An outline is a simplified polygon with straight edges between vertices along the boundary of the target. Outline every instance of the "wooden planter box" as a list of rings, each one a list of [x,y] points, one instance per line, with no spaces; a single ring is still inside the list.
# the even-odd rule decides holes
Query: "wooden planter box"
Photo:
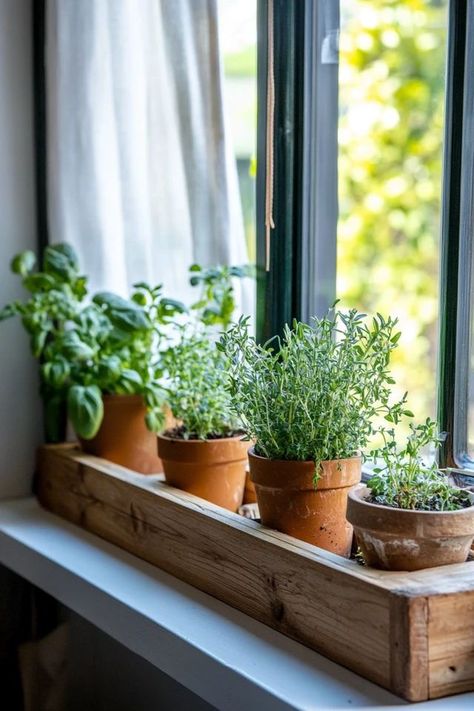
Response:
[[[81,452],[70,446],[47,446],[39,450],[36,488],[39,499],[45,508],[73,522],[221,600],[410,701],[430,699],[474,689],[474,566],[473,562],[412,573],[393,573],[369,569],[277,532],[166,485],[160,476],[143,476]]]

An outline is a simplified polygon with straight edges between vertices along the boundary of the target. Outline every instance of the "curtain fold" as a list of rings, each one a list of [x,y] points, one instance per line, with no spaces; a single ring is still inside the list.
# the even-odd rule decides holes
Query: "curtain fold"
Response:
[[[236,169],[225,119],[222,72],[218,41],[216,0],[49,0],[47,4],[46,86],[47,90],[48,211],[51,241],[68,241],[76,248],[92,289],[106,288],[125,294],[134,281],[163,282],[167,293],[189,301],[192,296],[187,278],[187,268],[194,260],[202,264],[245,264],[247,257]],[[253,286],[243,283],[243,309],[252,311]]]

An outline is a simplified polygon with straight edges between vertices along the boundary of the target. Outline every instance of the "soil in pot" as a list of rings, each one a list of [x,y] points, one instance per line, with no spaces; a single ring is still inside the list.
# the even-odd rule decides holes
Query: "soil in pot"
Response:
[[[156,435],[148,430],[145,423],[146,407],[140,395],[103,395],[104,417],[100,428],[96,436],[89,440],[80,439],[82,449],[86,452],[105,459],[140,473],[147,474],[159,473],[163,471],[163,466],[158,456],[157,449]]]
[[[241,435],[227,438],[202,440],[198,439],[185,439],[171,435],[175,433],[168,431],[158,437],[158,452],[162,461],[166,480],[168,484],[230,510],[236,512],[242,504],[246,477],[247,453],[250,443],[243,440]]]
[[[398,509],[371,503],[366,500],[370,495],[370,489],[361,485],[350,492],[349,496],[347,517],[354,527],[356,537],[366,563],[370,566],[387,570],[410,571],[462,562],[466,562],[474,537],[474,506],[452,511],[439,512]]]
[[[361,461],[360,457],[322,462],[320,475],[315,489],[314,480],[315,464],[311,461],[296,461],[272,460],[258,456],[252,448],[249,455],[251,477],[255,486],[262,524],[288,534],[312,544],[346,557],[350,555],[353,534],[352,529],[346,518],[347,499],[349,490],[361,480]]]

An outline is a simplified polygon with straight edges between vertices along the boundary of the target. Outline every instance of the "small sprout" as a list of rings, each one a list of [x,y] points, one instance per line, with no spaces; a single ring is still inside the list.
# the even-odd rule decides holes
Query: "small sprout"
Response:
[[[423,450],[431,446],[432,452],[442,444],[443,436],[438,433],[437,422],[428,418],[423,424],[416,425],[410,422],[410,432],[403,447],[397,446],[396,433],[394,429],[380,431],[383,438],[383,446],[372,451],[370,456],[378,464],[373,470],[375,475],[370,478],[367,484],[371,492],[370,502],[386,506],[408,510],[447,511],[457,510],[471,505],[469,494],[465,491],[452,487],[446,478],[438,469],[436,463],[426,464],[423,458]],[[412,416],[411,411],[408,416]]]

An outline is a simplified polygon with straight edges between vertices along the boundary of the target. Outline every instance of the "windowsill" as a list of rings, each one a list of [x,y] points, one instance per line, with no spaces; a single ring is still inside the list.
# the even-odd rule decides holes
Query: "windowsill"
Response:
[[[106,542],[44,511],[33,498],[0,502],[0,562],[48,593],[219,709],[240,709],[244,707],[266,709],[405,708],[408,704],[373,684],[222,603]],[[474,692],[454,697],[417,704],[417,709],[471,709],[474,703]]]

